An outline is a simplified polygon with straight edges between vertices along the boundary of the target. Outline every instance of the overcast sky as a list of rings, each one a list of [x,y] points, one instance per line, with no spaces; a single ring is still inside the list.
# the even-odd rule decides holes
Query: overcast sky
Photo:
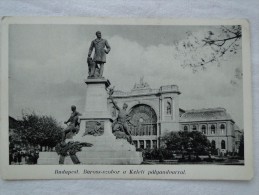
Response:
[[[190,27],[180,26],[122,26],[74,25],[30,25],[11,25],[9,33],[10,46],[9,51],[9,88],[10,106],[9,115],[18,118],[22,116],[22,111],[27,112],[34,111],[39,114],[54,116],[58,121],[62,122],[70,116],[70,105],[76,105],[79,112],[84,110],[85,94],[85,85],[83,81],[87,76],[87,55],[90,44],[95,37],[95,33],[98,29],[102,32],[103,38],[107,39],[111,47],[111,51],[107,56],[107,62],[104,68],[104,76],[119,90],[130,91],[139,77],[144,76],[144,80],[150,84],[151,88],[158,88],[162,85],[177,84],[181,92],[180,99],[180,108],[185,109],[192,109],[224,107],[240,127],[243,128],[243,117],[242,82],[238,82],[235,86],[230,83],[234,78],[236,68],[242,69],[242,63],[241,52],[222,61],[220,66],[211,66],[204,71],[193,72],[190,68],[184,68],[180,66],[181,60],[175,58],[176,52],[174,42],[185,40],[189,31],[198,35],[208,30],[217,31],[217,27],[204,27],[194,26]]]

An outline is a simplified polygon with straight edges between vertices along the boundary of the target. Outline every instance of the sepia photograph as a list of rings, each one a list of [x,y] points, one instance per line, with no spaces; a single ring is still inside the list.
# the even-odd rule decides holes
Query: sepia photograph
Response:
[[[7,103],[5,117],[8,121],[6,133],[3,137],[5,147],[4,152],[9,158],[5,166],[20,170],[24,167],[29,170],[35,167],[51,167],[55,164],[54,175],[62,175],[69,173],[75,177],[113,177],[111,169],[103,170],[95,169],[97,164],[101,167],[121,167],[121,174],[114,177],[165,179],[178,177],[186,179],[206,178],[206,173],[201,173],[201,177],[194,174],[188,175],[188,169],[212,170],[208,179],[218,178],[217,174],[224,175],[227,171],[237,170],[248,173],[236,179],[248,179],[252,176],[251,155],[251,86],[249,53],[248,24],[243,20],[207,22],[188,22],[164,20],[100,20],[95,23],[93,19],[87,20],[80,19],[66,22],[66,19],[46,20],[16,20],[7,19],[6,30],[2,35],[6,48],[3,54],[6,64],[1,66],[6,68]],[[72,172],[73,167],[81,167]],[[67,164],[70,170],[65,169]]]

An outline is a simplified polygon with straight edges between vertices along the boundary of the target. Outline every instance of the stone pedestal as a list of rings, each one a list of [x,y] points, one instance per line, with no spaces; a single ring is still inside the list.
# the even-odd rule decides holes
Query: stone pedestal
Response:
[[[101,119],[105,118],[109,119],[111,118],[110,113],[108,109],[107,102],[108,95],[106,89],[110,84],[109,80],[103,79],[87,79],[85,82],[87,86],[86,93],[86,99],[84,112],[82,118],[89,119]]]
[[[110,84],[108,80],[104,79],[88,79],[84,82],[87,84],[85,109],[80,118],[80,129],[78,133],[73,138],[74,141],[85,142],[93,144],[93,147],[88,147],[82,148],[82,151],[77,153],[77,155],[82,165],[83,164],[104,164],[108,165],[115,164],[119,165],[140,164],[143,160],[141,152],[136,152],[135,146],[130,144],[124,139],[117,139],[112,133],[112,129],[111,127],[112,121],[108,107],[107,101],[108,95],[106,89]],[[38,164],[58,164],[59,156],[54,152],[41,152],[39,157]],[[73,164],[69,156],[65,160],[65,164]]]

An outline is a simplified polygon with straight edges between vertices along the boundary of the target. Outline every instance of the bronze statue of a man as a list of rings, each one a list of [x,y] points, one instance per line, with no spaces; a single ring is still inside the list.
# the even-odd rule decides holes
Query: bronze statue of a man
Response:
[[[86,142],[82,142],[74,141],[72,139],[75,134],[78,133],[79,129],[79,116],[81,116],[81,114],[80,113],[76,111],[76,106],[72,105],[71,108],[72,112],[70,118],[66,121],[63,123],[68,124],[67,128],[64,130],[61,143],[57,144],[55,148],[55,149],[59,156],[60,154],[59,163],[60,164],[64,164],[65,158],[65,157],[69,155],[71,159],[74,164],[80,164],[80,162],[76,154],[77,152],[81,151],[81,148],[84,147],[90,147],[93,145],[91,144]]]
[[[72,113],[71,114],[68,120],[63,123],[68,124],[67,128],[64,130],[63,135],[63,140],[65,140],[68,133],[73,133],[71,134],[78,133],[79,129],[79,116],[81,116],[81,114],[80,113],[76,111],[76,106],[72,105],[71,108]]]
[[[104,62],[105,64],[106,62],[106,54],[108,54],[109,53],[111,49],[110,45],[109,45],[107,40],[103,39],[100,31],[97,31],[96,34],[96,39],[92,41],[89,49],[88,58],[90,58],[92,53],[93,49],[95,49],[94,57],[93,58],[94,63],[95,61],[96,67],[99,63],[100,68],[100,72],[99,77],[103,77]],[[94,73],[94,70],[93,71]]]

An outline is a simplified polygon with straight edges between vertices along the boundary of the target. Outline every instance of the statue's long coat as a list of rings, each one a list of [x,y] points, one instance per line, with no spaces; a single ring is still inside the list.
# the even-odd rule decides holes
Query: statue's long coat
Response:
[[[105,47],[107,48],[107,52],[109,52],[111,48],[110,47],[110,46],[107,41],[108,40],[102,39],[96,39],[92,41],[89,49],[89,54],[90,56],[93,50],[94,47],[95,51],[93,59],[96,62],[101,62],[105,63],[106,62],[106,58]]]

